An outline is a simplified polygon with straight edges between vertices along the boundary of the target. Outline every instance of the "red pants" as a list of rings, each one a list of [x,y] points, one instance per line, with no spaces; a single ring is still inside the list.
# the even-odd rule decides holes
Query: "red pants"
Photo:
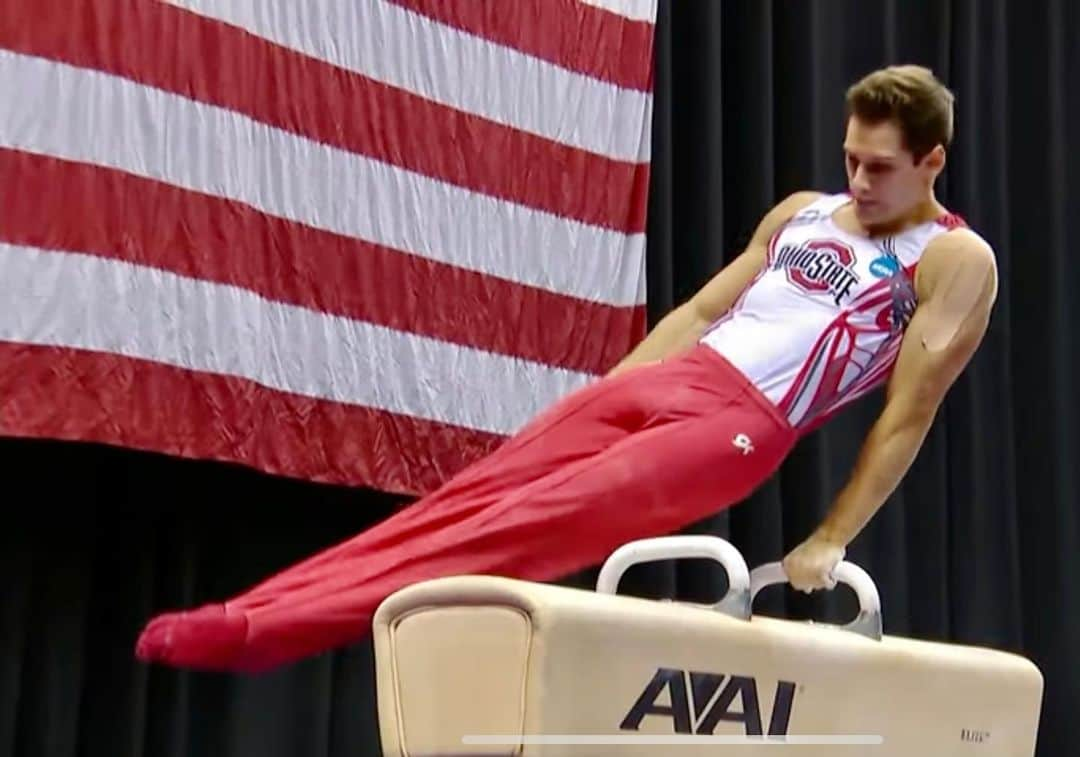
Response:
[[[431,578],[464,574],[492,574],[536,581],[555,580],[600,563],[617,547],[630,540],[674,532],[748,496],[774,472],[796,441],[796,432],[745,379],[709,347],[699,346],[680,358],[641,367],[596,382],[556,403],[486,458],[469,467],[440,488],[367,531],[295,565],[225,603],[157,617],[143,633],[137,648],[140,659],[199,669],[256,671],[270,668],[358,640],[370,632],[371,615],[388,595],[410,584]]]

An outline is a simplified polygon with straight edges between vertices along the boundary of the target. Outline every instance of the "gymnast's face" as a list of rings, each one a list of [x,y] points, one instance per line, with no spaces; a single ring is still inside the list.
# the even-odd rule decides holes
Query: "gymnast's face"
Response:
[[[854,200],[855,212],[860,222],[868,228],[884,226],[900,222],[924,203],[931,199],[932,187],[943,163],[944,151],[939,147],[917,162],[906,147],[899,127],[891,121],[869,124],[854,117],[849,120],[844,146],[849,189]]]

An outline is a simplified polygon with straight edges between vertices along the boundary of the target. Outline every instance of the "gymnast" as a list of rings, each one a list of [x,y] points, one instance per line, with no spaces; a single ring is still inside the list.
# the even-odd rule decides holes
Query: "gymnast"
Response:
[[[934,189],[953,135],[953,94],[926,68],[907,65],[876,70],[847,89],[844,143],[848,186],[842,194],[797,191],[766,212],[745,250],[684,304],[671,311],[610,373],[548,407],[490,455],[463,470],[439,488],[363,533],[281,571],[232,599],[153,618],[135,646],[140,660],[191,669],[258,672],[357,641],[370,632],[373,613],[389,594],[418,581],[460,574],[486,574],[550,582],[601,562],[616,548],[631,540],[675,532],[748,496],[777,470],[796,442],[862,395],[884,386],[884,407],[867,434],[849,478],[814,531],[782,560],[788,580],[799,591],[830,589],[846,549],[896,488],[914,460],[947,392],[983,339],[998,290],[994,252],[984,239],[937,201]]]

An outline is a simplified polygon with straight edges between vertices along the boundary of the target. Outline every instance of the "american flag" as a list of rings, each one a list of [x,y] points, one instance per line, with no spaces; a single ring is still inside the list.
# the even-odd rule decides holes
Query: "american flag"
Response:
[[[494,447],[544,407],[607,370],[645,334],[645,246],[656,0],[0,0],[0,434],[93,441],[179,456],[241,463],[276,475],[422,494]]]

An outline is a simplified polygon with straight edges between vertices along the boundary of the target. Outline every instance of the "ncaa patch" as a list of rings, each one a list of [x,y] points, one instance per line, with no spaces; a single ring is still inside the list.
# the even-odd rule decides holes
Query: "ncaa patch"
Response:
[[[899,262],[893,257],[884,255],[872,261],[869,267],[870,272],[875,276],[879,278],[887,278],[898,273],[900,269]]]

